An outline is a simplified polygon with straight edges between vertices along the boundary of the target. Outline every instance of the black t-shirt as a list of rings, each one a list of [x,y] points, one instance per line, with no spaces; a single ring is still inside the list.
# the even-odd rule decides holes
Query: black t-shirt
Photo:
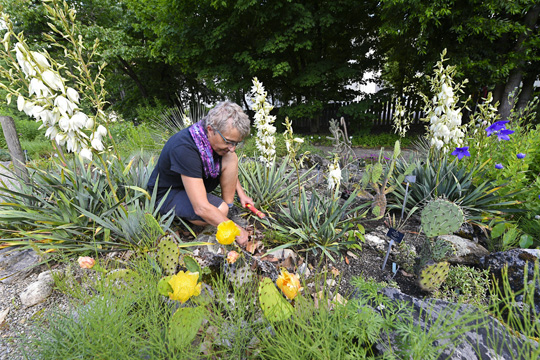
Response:
[[[184,186],[181,179],[181,174],[190,177],[203,179],[207,193],[215,189],[219,183],[219,175],[216,179],[210,177],[206,178],[200,153],[189,131],[189,128],[185,128],[171,137],[166,143],[160,155],[157,163],[152,173],[147,185],[149,190],[153,190],[159,174],[158,187],[158,198],[161,198],[170,187],[180,190],[184,190]],[[223,158],[214,152],[214,161],[219,161],[221,170],[221,159]]]

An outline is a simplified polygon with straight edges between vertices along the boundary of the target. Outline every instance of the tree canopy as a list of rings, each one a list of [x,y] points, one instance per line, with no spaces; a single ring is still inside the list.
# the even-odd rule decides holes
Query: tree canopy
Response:
[[[540,68],[539,5],[537,0],[370,0],[265,1],[243,0],[65,0],[76,9],[85,42],[91,44],[96,38],[100,40],[100,57],[108,63],[105,73],[111,106],[130,118],[135,117],[137,106],[172,105],[178,93],[183,102],[210,102],[226,96],[239,103],[246,102],[252,78],[256,76],[264,83],[274,104],[282,106],[285,113],[294,116],[316,118],[326,103],[351,100],[361,93],[350,85],[361,84],[367,72],[382,70],[381,77],[386,86],[399,93],[406,89],[425,90],[426,85],[418,75],[430,74],[443,49],[447,49],[449,61],[457,66],[458,76],[469,79],[467,92],[480,98],[489,89],[502,101],[501,111],[505,111],[507,94],[523,82],[520,103],[529,99]],[[50,33],[41,0],[0,0],[3,10],[10,14],[19,31],[23,31],[36,47],[47,48],[41,33]]]

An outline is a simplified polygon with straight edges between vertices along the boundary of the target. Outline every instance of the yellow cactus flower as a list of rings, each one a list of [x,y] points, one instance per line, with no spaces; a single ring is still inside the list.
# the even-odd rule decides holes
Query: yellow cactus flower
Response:
[[[298,293],[301,288],[299,278],[296,274],[291,274],[286,270],[281,270],[281,273],[276,282],[277,285],[288,299],[294,299]]]
[[[198,296],[201,291],[201,283],[198,283],[199,273],[197,272],[188,272],[180,271],[177,275],[173,275],[169,281],[168,281],[173,291],[173,293],[169,292],[170,299],[179,301],[184,304],[190,298],[193,296]]]
[[[216,238],[219,243],[223,245],[228,245],[232,244],[235,240],[236,236],[241,234],[240,230],[232,220],[228,220],[223,222],[218,225],[217,230]]]

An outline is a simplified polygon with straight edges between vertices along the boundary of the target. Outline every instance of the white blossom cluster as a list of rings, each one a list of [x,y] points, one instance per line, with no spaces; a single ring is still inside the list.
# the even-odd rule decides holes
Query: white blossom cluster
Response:
[[[273,107],[266,100],[267,94],[261,82],[260,83],[256,77],[251,81],[253,82],[252,91],[253,110],[255,111],[254,120],[254,124],[257,129],[256,142],[256,148],[261,152],[260,160],[266,164],[266,166],[271,166],[275,157],[275,137],[276,127],[272,125],[276,119],[276,117],[269,114]]]
[[[341,171],[339,164],[339,159],[335,158],[333,163],[329,164],[328,172],[328,189],[332,190],[336,188],[339,188],[340,184],[342,178]]]
[[[44,54],[34,51],[29,51],[24,43],[18,42],[15,46],[16,60],[29,83],[28,87],[29,95],[28,99],[19,94],[17,100],[18,111],[23,111],[28,115],[43,123],[42,127],[47,127],[45,136],[55,141],[61,146],[65,145],[68,152],[74,152],[87,159],[92,160],[92,148],[98,151],[105,150],[101,139],[107,135],[107,130],[104,126],[100,125],[93,131],[95,127],[94,119],[82,112],[79,106],[79,93],[74,89],[65,85],[65,81],[56,70],[55,71]],[[3,39],[3,45],[7,46],[8,36]],[[91,133],[89,137],[85,131]]]
[[[430,124],[428,128],[431,136],[430,144],[437,149],[447,153],[448,150],[462,145],[465,134],[465,126],[462,126],[462,113],[457,104],[453,80],[451,75],[453,68],[443,68],[442,61],[438,64],[440,68],[435,70],[435,75],[432,79],[432,89],[436,94],[432,99],[430,104],[426,106],[427,114],[427,119]]]

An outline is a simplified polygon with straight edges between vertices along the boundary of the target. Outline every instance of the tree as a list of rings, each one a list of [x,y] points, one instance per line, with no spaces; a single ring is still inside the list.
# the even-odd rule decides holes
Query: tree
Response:
[[[375,3],[368,1],[340,0],[336,1],[265,1],[241,0],[226,2],[202,0],[183,1],[177,0],[150,2],[143,0],[124,0],[138,17],[137,28],[146,34],[153,34],[154,40],[149,44],[152,54],[164,54],[168,63],[183,69],[184,73],[191,73],[210,88],[223,92],[237,101],[245,101],[245,90],[251,88],[251,80],[255,75],[264,83],[274,101],[286,105],[295,105],[307,115],[315,116],[325,102],[351,99],[359,93],[346,86],[356,82],[361,83],[365,72],[378,66],[376,54],[370,55],[377,40],[376,34]]]
[[[504,117],[507,111],[505,103],[509,93],[519,84],[524,74],[533,80],[539,75],[539,69],[532,66],[540,59],[538,48],[538,10],[540,6],[536,0],[519,0],[513,1],[491,0],[381,0],[382,27],[380,32],[382,49],[388,58],[389,64],[393,64],[385,74],[387,79],[399,89],[418,80],[413,75],[430,73],[442,50],[446,48],[451,62],[457,65],[460,78],[469,78],[468,92],[478,97],[487,89],[493,91],[502,104],[500,110]]]

